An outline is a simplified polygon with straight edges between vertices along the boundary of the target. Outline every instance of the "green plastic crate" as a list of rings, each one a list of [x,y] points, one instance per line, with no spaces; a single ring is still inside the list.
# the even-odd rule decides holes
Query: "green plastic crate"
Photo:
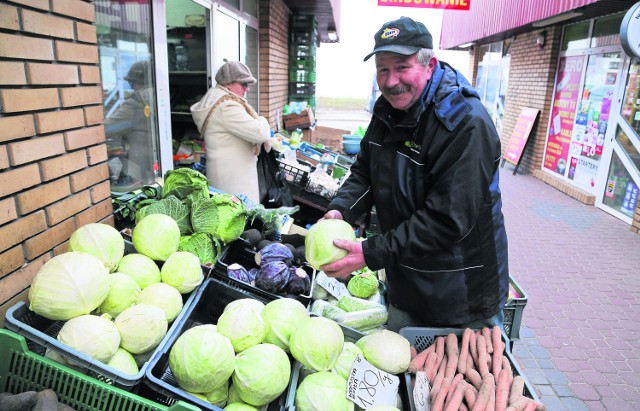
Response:
[[[169,407],[161,405],[147,399],[110,385],[75,371],[54,361],[29,351],[24,337],[9,330],[0,329],[0,393],[6,392],[15,394],[27,391],[40,391],[48,388],[55,391],[60,401],[79,411],[162,411],[166,410],[177,411],[197,411],[200,409],[184,402],[178,402]]]
[[[520,339],[520,330],[523,312],[528,300],[527,294],[523,290],[513,277],[510,276],[509,281],[511,289],[520,296],[518,297],[513,297],[508,300],[503,309],[504,313],[504,330],[511,343]]]

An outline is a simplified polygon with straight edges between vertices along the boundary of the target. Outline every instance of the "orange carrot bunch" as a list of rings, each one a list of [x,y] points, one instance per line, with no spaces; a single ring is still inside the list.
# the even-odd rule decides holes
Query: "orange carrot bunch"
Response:
[[[500,327],[494,326],[493,328],[485,327],[480,330],[465,329],[461,336],[452,333],[445,336],[438,336],[428,348],[419,353],[412,348],[412,358],[409,368],[409,373],[425,372],[431,386],[430,399],[431,411],[518,411],[531,410],[540,411],[545,410],[544,405],[524,395],[524,380],[519,376],[514,376],[509,359],[504,354],[505,348]]]

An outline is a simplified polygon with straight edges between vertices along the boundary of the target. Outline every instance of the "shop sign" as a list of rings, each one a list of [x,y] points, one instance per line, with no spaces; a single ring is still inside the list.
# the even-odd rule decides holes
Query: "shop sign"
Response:
[[[402,7],[425,8],[455,10],[469,10],[471,0],[378,0],[378,6],[393,6]]]
[[[551,119],[543,165],[545,168],[561,175],[565,174],[567,167],[567,161],[573,129],[584,62],[584,56],[573,56],[571,57],[562,57],[560,60],[553,106],[551,110]]]
[[[504,155],[504,159],[515,165],[519,163],[521,156],[537,117],[539,110],[525,107],[521,109],[521,110]]]
[[[620,31],[620,38],[623,49],[630,57],[640,57],[640,2],[638,2],[629,9],[625,15],[621,24]]]

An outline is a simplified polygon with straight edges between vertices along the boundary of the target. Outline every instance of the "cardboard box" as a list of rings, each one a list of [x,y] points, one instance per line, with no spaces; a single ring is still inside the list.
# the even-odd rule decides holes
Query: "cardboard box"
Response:
[[[307,109],[298,114],[289,114],[283,116],[284,126],[285,130],[290,131],[294,130],[298,128],[302,129],[309,128],[315,125],[315,120],[313,112],[311,109]]]

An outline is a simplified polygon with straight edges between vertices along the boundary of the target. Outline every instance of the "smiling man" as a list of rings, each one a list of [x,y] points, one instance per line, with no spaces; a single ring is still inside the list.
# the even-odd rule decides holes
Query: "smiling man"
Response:
[[[373,270],[385,269],[388,287],[389,315],[388,328],[395,331],[405,326],[478,328],[503,323],[502,310],[508,295],[508,250],[498,181],[501,146],[495,127],[474,89],[458,71],[435,57],[431,35],[423,24],[406,17],[384,24],[375,35],[375,48],[365,59],[375,56],[377,82],[382,94],[374,106],[372,120],[362,141],[360,153],[351,168],[351,174],[332,201],[324,218],[339,218],[351,223],[375,207],[382,234],[356,242],[337,240],[334,244],[347,250],[347,256],[321,268],[330,276],[347,280],[352,272],[366,266]]]

